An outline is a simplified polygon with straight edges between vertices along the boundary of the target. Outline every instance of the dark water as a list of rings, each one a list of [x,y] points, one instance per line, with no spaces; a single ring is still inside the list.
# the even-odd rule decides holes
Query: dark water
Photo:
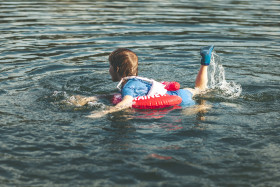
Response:
[[[279,89],[280,31],[280,2],[276,0],[267,1],[255,0],[237,0],[189,1],[185,0],[119,1],[102,0],[98,1],[0,1],[0,120],[0,186],[245,186],[280,186],[280,133],[279,112],[280,96]],[[116,83],[111,82],[108,72],[108,54],[118,47],[126,47],[135,51],[140,57],[140,75],[160,80],[176,80],[184,87],[193,87],[196,74],[199,67],[199,47],[215,44],[215,50],[223,69],[211,70],[213,81],[210,86],[212,92],[196,98],[197,108],[166,110],[142,111],[129,110],[108,115],[99,119],[91,119],[85,118],[91,111],[101,111],[110,101],[103,99],[98,104],[82,107],[76,107],[63,102],[73,95],[107,95],[115,91]],[[208,111],[197,111],[198,106],[209,106]]]

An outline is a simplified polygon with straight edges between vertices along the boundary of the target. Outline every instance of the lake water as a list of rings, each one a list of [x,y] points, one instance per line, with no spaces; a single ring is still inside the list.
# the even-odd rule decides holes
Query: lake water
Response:
[[[279,91],[280,71],[280,2],[276,0],[265,1],[257,0],[190,0],[112,1],[108,0],[86,1],[8,1],[0,1],[0,146],[0,186],[248,186],[280,186],[280,121],[279,113],[280,95]],[[204,46],[215,44],[215,60],[209,70],[209,82],[210,92],[195,98],[197,103],[196,107],[162,110],[128,110],[111,114],[98,119],[89,119],[84,116],[101,110],[111,102],[107,99],[103,99],[96,104],[78,107],[65,103],[72,95],[108,95],[116,91],[116,83],[111,81],[108,71],[108,54],[118,47],[130,48],[138,54],[140,75],[158,80],[177,81],[184,87],[193,87],[195,78],[199,68],[199,49]],[[197,110],[206,105],[208,110]]]

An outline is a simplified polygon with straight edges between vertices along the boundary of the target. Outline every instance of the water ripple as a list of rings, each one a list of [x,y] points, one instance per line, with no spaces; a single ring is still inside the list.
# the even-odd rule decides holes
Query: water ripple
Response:
[[[36,1],[0,2],[1,37],[0,42],[0,164],[0,183],[4,186],[66,186],[70,184],[76,186],[119,186],[132,185],[155,186],[277,186],[279,175],[278,169],[279,137],[279,58],[280,42],[279,27],[280,5],[278,0],[265,1],[257,0],[202,0],[198,1],[174,0],[138,0],[116,1],[108,0],[86,1],[73,0],[69,1],[55,1]],[[72,95],[108,95],[116,90],[108,74],[108,54],[117,47],[132,48],[139,56],[140,75],[160,80],[176,80],[184,87],[193,87],[199,64],[199,47],[214,44],[216,52],[220,57],[224,73],[223,82],[234,82],[226,90],[213,86],[211,93],[195,98],[199,106],[205,102],[210,109],[195,112],[197,108],[153,111],[122,111],[97,120],[90,120],[84,117],[92,111],[103,109],[105,104],[110,105],[109,97],[102,98],[99,105],[94,106],[76,107],[63,102]],[[236,91],[238,84],[242,90],[234,97],[228,97],[225,91]]]

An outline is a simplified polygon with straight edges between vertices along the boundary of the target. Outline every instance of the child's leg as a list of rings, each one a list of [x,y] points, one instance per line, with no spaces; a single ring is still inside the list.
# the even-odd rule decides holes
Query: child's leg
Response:
[[[207,84],[208,80],[207,73],[208,66],[204,65],[202,65],[201,64],[200,69],[197,75],[195,83],[195,88],[197,88],[200,90],[198,91],[203,91],[207,88]]]
[[[214,48],[214,46],[212,45],[210,46],[209,46],[201,48],[200,52],[201,58],[201,65],[200,69],[196,78],[195,85],[195,87],[200,89],[200,91],[204,91],[207,87],[208,78],[207,73],[208,65],[210,64],[212,52]]]

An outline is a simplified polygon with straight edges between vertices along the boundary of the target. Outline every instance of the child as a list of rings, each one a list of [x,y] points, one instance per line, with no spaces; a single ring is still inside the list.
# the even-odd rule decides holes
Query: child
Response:
[[[152,85],[148,82],[142,79],[137,77],[138,73],[138,58],[136,54],[130,50],[123,48],[119,48],[111,53],[109,57],[109,61],[110,65],[109,72],[111,76],[113,82],[121,81],[119,84],[121,88],[122,100],[115,106],[111,107],[107,110],[89,115],[88,117],[95,118],[104,116],[104,115],[131,107],[134,98],[139,96],[143,96],[147,95],[150,90]],[[200,53],[202,57],[200,69],[197,75],[194,89],[190,88],[180,89],[176,91],[169,91],[165,94],[173,95],[177,95],[181,97],[183,105],[193,105],[194,103],[192,97],[197,94],[201,93],[206,90],[207,86],[207,68],[210,63],[212,51],[214,49],[214,45],[201,48]]]

